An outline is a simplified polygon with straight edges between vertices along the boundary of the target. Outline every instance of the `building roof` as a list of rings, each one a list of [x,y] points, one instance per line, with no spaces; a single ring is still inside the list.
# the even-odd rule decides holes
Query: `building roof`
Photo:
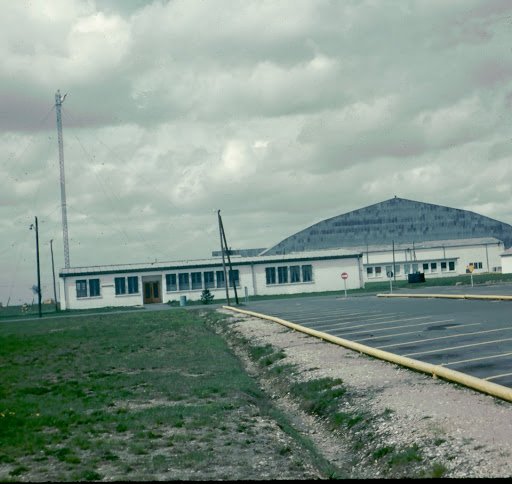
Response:
[[[107,265],[80,267],[74,267],[60,270],[59,277],[70,277],[74,276],[98,274],[126,273],[149,272],[167,270],[173,270],[214,267],[222,267],[222,260],[217,257],[206,259],[186,260],[146,263]],[[243,265],[260,264],[281,263],[299,261],[307,261],[363,257],[361,253],[353,250],[341,249],[336,249],[332,250],[322,250],[303,252],[293,254],[244,257],[238,256],[229,256],[234,267]],[[229,263],[226,258],[226,265]]]
[[[512,246],[512,226],[473,212],[469,211],[394,197],[394,198],[321,221],[284,239],[262,254],[273,254],[342,247],[364,247],[368,245],[388,245],[394,241],[395,244],[441,240],[470,239],[484,237],[494,237],[502,241],[507,249]]]
[[[502,243],[501,241],[493,237],[484,237],[480,238],[461,239],[445,240],[437,240],[420,242],[404,243],[391,244],[373,245],[355,247],[351,247],[351,249],[363,252],[363,253],[370,252],[392,251],[394,246],[395,252],[398,251],[433,248],[440,248],[472,246],[477,245],[493,245]]]
[[[510,248],[501,254],[499,255],[502,257],[512,256],[512,248]]]

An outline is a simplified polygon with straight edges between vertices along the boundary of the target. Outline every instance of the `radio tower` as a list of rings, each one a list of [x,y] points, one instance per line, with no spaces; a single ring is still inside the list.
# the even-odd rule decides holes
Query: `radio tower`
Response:
[[[62,97],[59,89],[55,95],[56,116],[57,118],[58,140],[59,153],[60,175],[61,198],[62,214],[63,242],[64,244],[64,256],[65,268],[70,268],[69,251],[68,234],[67,213],[66,200],[65,181],[64,160],[63,145],[62,126],[61,107],[66,95]]]

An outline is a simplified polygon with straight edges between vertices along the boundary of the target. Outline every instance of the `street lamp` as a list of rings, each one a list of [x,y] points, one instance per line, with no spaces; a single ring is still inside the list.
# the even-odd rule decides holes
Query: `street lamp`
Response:
[[[53,284],[54,295],[55,307],[56,312],[58,312],[59,308],[58,307],[56,289],[55,274],[54,265],[53,246],[52,248],[53,239],[51,239],[50,242],[51,254],[52,264]]]
[[[38,304],[38,312],[40,318],[42,316],[41,299],[41,293],[40,272],[39,249],[38,223],[37,215],[35,218],[36,246],[36,250],[37,272],[37,282]],[[34,229],[34,225],[31,223],[30,230]]]

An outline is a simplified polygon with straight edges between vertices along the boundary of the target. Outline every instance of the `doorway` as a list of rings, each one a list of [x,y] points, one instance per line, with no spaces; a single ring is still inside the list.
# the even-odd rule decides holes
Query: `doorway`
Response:
[[[145,304],[160,303],[162,302],[160,290],[160,281],[149,281],[143,283],[144,288],[144,292],[143,303]]]

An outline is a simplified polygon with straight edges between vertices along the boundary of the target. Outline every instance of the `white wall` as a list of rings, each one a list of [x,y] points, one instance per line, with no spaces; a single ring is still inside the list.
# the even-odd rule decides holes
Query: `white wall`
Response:
[[[347,289],[361,288],[361,281],[358,257],[348,258],[308,261],[271,262],[248,265],[239,265],[233,264],[233,269],[239,270],[239,285],[237,289],[238,297],[241,302],[245,296],[245,287],[247,287],[249,296],[256,295],[270,295],[343,290],[344,284],[341,276],[341,272],[347,272],[349,276],[347,280]],[[123,273],[68,277],[60,280],[62,299],[62,309],[84,309],[106,307],[136,306],[143,304],[143,281],[159,279],[161,292],[162,302],[166,303],[171,300],[179,301],[181,296],[186,296],[187,300],[199,300],[203,289],[180,291],[167,291],[165,274],[171,274],[212,271],[216,272],[222,268],[209,266],[202,268],[153,271],[134,273]],[[280,267],[284,266],[288,267],[296,265],[300,266],[307,265],[312,265],[312,282],[303,282],[267,285],[265,267]],[[100,296],[81,298],[76,298],[76,281],[100,278]],[[135,294],[116,295],[114,279],[118,277],[125,277],[138,275],[139,281],[138,286],[139,292]],[[216,300],[225,299],[226,295],[225,287],[208,289],[214,295]],[[230,298],[234,300],[233,289],[230,285]]]
[[[411,260],[412,254],[403,250],[395,250],[395,267],[400,265],[400,271],[395,275],[398,280],[407,280],[407,275],[404,271],[404,264],[409,264],[412,272],[412,264],[418,264],[418,271],[424,273],[426,278],[433,277],[445,277],[466,274],[466,269],[470,263],[482,263],[482,268],[475,268],[474,273],[494,272],[492,271],[501,265],[500,255],[503,251],[503,244],[496,244],[444,247],[415,249],[416,260]],[[393,250],[373,252],[363,254],[364,272],[365,282],[374,282],[387,280],[386,266],[393,266]],[[381,266],[381,273],[379,277],[375,277],[375,269],[373,277],[369,277],[366,270],[367,266]],[[441,261],[447,261],[447,271],[441,271]],[[450,272],[448,261],[454,261],[454,270]],[[438,265],[434,272],[431,267],[432,261]],[[428,263],[428,269],[424,270],[423,263]]]
[[[508,255],[502,256],[501,259],[502,273],[512,273],[512,253]]]

